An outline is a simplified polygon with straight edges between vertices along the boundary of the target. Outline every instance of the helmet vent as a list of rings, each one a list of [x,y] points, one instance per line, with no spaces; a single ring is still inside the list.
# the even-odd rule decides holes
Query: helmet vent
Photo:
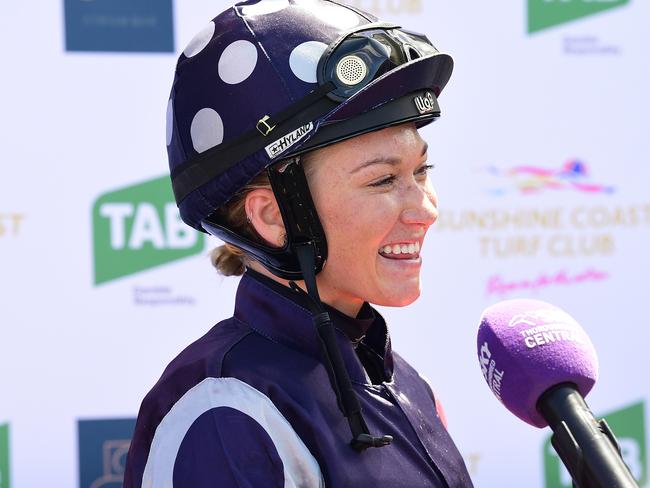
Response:
[[[411,61],[420,58],[421,56],[420,52],[414,47],[408,44],[404,44],[404,50],[406,54],[408,60]]]
[[[349,55],[342,58],[337,64],[336,69],[336,73],[339,80],[346,85],[351,86],[359,84],[366,76],[368,72],[368,68],[365,62],[357,56],[353,55]]]

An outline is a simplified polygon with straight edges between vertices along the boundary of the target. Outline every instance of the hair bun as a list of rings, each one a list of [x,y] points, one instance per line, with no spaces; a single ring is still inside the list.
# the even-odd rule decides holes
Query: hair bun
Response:
[[[244,252],[238,248],[229,244],[225,244],[212,250],[210,254],[210,258],[213,266],[216,268],[219,273],[225,276],[239,276],[243,274],[245,270],[245,265],[244,261],[245,257]]]

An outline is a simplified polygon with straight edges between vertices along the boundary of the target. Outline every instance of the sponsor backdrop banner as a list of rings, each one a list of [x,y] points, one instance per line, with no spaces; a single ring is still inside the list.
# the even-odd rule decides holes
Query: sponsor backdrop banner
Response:
[[[65,32],[66,50],[71,51],[143,52],[173,52],[174,48],[172,0],[140,0],[136,2],[129,0],[65,0]]]
[[[130,444],[130,440],[133,434],[136,418],[130,419],[82,420],[78,422],[79,472],[79,486],[95,488],[117,488],[122,486],[126,458]]]
[[[583,325],[599,353],[600,378],[587,400],[595,413],[606,417],[619,438],[624,456],[642,487],[648,485],[647,411],[650,383],[646,377],[650,324],[647,316],[650,233],[650,140],[647,131],[649,69],[648,59],[650,3],[639,0],[522,0],[510,2],[415,0],[349,0],[351,4],[428,35],[440,49],[455,56],[456,70],[440,101],[443,117],[422,131],[431,146],[432,178],[440,199],[440,217],[423,244],[423,297],[405,309],[381,309],[390,324],[395,348],[429,378],[449,417],[450,428],[478,487],[570,487],[570,480],[549,445],[550,431],[529,426],[508,413],[485,385],[476,355],[476,333],[481,310],[500,300],[527,296],[549,301],[565,309]],[[9,72],[0,78],[2,165],[0,184],[0,372],[0,488],[120,486],[125,455],[140,402],[174,355],[232,312],[237,279],[219,277],[211,268],[207,252],[219,242],[181,225],[166,174],[165,113],[177,55],[210,18],[230,4],[225,1],[37,0],[5,3],[0,21],[0,38]],[[530,347],[543,347],[543,337],[530,341]]]
[[[0,488],[10,488],[10,476],[9,463],[10,459],[9,454],[9,424],[0,425]]]

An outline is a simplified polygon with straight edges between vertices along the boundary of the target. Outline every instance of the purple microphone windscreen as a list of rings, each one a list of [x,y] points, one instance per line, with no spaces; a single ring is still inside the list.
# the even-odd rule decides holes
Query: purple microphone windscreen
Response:
[[[548,425],[536,408],[537,401],[546,390],[555,385],[567,382],[575,383],[583,398],[591,390],[598,376],[598,361],[593,345],[582,327],[568,314],[559,308],[539,300],[525,299],[514,299],[500,302],[486,309],[482,315],[477,338],[478,357],[484,377],[495,396],[515,415],[531,425],[542,428]]]

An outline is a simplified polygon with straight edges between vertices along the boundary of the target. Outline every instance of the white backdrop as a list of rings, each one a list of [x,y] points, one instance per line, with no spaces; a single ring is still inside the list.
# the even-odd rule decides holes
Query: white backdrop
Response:
[[[486,388],[476,358],[476,331],[481,310],[500,299],[530,296],[558,304],[578,319],[590,335],[600,358],[600,378],[588,400],[595,414],[604,414],[650,399],[647,359],[650,329],[647,315],[650,232],[650,139],[645,118],[650,111],[647,21],[650,5],[640,0],[528,35],[526,1],[357,0],[349,2],[429,35],[436,46],[455,57],[456,69],[440,101],[444,117],[424,130],[436,168],[431,174],[440,198],[441,216],[424,245],[424,295],[405,309],[382,309],[391,327],[395,348],[431,380],[448,413],[450,428],[478,487],[545,487],[542,447],[550,432],[526,425],[507,412]],[[0,328],[0,425],[10,425],[10,484],[0,475],[0,487],[79,486],[78,419],[134,418],[142,398],[174,355],[231,312],[237,280],[217,277],[206,255],[217,241],[208,239],[204,252],[99,284],[94,281],[93,204],[104,194],[165,175],[165,109],[177,53],[69,53],[65,51],[63,2],[39,0],[32,2],[3,2],[0,18],[0,45],[4,46],[0,86]],[[174,3],[176,52],[230,1],[197,0]],[[569,180],[561,170],[567,161],[580,161],[586,171]],[[647,454],[639,462],[647,475]],[[588,185],[577,189],[571,180]]]

